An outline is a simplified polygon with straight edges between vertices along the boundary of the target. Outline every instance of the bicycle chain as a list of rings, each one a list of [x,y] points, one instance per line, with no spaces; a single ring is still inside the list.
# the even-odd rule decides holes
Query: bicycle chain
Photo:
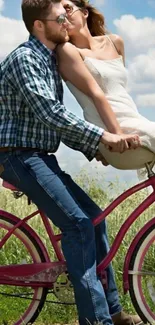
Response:
[[[0,292],[0,295],[11,297],[17,297],[21,299],[31,300],[36,301],[40,301],[40,299],[34,299],[27,297],[22,296],[18,294],[7,294],[3,292]],[[47,300],[44,302],[49,303],[50,303],[62,305],[75,305],[75,302],[70,303],[57,301]],[[50,291],[47,292],[50,293],[54,294],[54,292]]]

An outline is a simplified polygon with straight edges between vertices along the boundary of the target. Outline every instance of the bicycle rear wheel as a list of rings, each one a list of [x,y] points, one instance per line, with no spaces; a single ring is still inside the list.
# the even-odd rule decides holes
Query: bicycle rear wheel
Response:
[[[146,323],[148,322],[151,323],[155,322],[155,225],[152,225],[142,236],[139,241],[137,246],[131,258],[129,266],[129,290],[132,302],[137,312],[143,321]]]
[[[48,289],[40,287],[39,288],[23,287],[4,285],[0,285],[0,324],[17,325],[21,325],[32,324],[35,320],[39,314],[44,304]],[[8,240],[5,244],[0,251],[0,264],[2,265],[36,263],[45,262],[44,256],[38,244],[29,232],[22,226],[14,231],[14,233]],[[0,215],[0,241],[4,236],[14,225],[14,221],[8,216],[4,216]]]

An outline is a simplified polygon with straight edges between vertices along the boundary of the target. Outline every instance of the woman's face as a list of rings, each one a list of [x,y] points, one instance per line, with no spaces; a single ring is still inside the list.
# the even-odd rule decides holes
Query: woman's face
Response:
[[[77,35],[78,32],[84,27],[86,20],[86,16],[82,10],[80,9],[82,8],[77,7],[72,1],[68,0],[62,0],[62,2],[61,2],[63,6],[66,11],[68,20],[70,23],[67,29],[69,37],[70,36]]]

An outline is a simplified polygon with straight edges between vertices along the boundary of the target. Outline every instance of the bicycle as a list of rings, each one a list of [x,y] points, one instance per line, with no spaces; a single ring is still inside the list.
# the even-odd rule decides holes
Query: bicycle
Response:
[[[23,220],[5,211],[0,210],[0,233],[2,237],[0,241],[0,248],[5,250],[5,245],[12,235],[25,247],[25,256],[29,256],[24,264],[18,264],[18,256],[15,256],[16,264],[0,266],[0,295],[7,297],[19,297],[22,305],[22,314],[18,315],[13,325],[32,324],[38,316],[46,300],[47,294],[51,289],[61,304],[66,302],[74,305],[74,297],[72,285],[70,281],[62,251],[59,243],[61,239],[61,233],[55,234],[49,220],[42,211],[37,210],[24,218]],[[144,225],[133,240],[128,250],[125,258],[123,274],[123,281],[124,293],[129,291],[132,302],[137,312],[143,321],[151,323],[155,320],[155,269],[154,271],[155,262],[149,259],[149,252],[151,248],[155,252],[155,217]],[[122,202],[133,194],[151,185],[154,190],[130,215],[121,227],[116,236],[109,252],[97,267],[97,273],[100,275],[103,285],[107,286],[105,269],[112,260],[116,254],[126,233],[135,220],[151,205],[155,202],[155,176],[149,164],[147,164],[148,179],[140,184],[134,186],[126,191],[113,201],[93,222],[94,226],[98,225],[105,218]],[[39,213],[42,220],[58,261],[51,261],[49,254],[44,244],[36,232],[26,222]],[[16,195],[16,197],[20,196],[18,189],[3,181],[3,186],[13,191]],[[22,287],[25,293],[19,293]],[[14,286],[17,290],[14,294]],[[13,292],[9,291],[11,286]]]

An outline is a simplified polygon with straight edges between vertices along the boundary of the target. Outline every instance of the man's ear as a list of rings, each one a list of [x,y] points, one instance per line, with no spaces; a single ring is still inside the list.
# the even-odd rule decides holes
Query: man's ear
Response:
[[[39,20],[35,20],[34,25],[34,29],[40,32],[43,31],[43,22]]]

